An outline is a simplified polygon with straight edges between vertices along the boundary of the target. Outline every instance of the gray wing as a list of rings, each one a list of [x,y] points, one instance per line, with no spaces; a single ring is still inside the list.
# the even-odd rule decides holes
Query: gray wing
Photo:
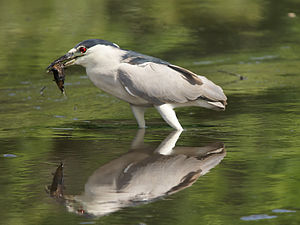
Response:
[[[213,83],[203,76],[199,76],[183,68],[166,63],[159,63],[146,61],[146,62],[140,64],[122,63],[118,70],[118,75],[121,82],[124,87],[129,94],[143,98],[153,104],[176,103],[184,103],[202,98],[206,100],[219,102],[218,101],[226,102],[226,97],[221,88]]]

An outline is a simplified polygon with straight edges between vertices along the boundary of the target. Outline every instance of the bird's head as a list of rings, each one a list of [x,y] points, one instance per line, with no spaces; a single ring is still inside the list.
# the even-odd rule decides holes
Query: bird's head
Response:
[[[114,49],[119,49],[118,45],[105,40],[97,39],[89,39],[79,43],[73,48],[69,50],[66,54],[53,61],[47,68],[48,71],[50,71],[54,65],[60,63],[65,67],[67,67],[73,65],[79,65],[84,66],[86,67],[88,63],[98,58],[98,57],[105,48]]]

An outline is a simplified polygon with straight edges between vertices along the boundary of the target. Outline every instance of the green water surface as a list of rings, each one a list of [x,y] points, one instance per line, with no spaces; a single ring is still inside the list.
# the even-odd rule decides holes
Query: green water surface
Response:
[[[163,224],[208,224],[212,225],[257,224],[295,225],[300,223],[300,49],[300,1],[296,0],[198,0],[137,1],[105,0],[66,1],[50,0],[41,1],[1,0],[0,5],[0,168],[0,224],[7,225],[38,224],[134,224],[138,225]],[[66,97],[62,96],[51,76],[44,71],[49,63],[65,53],[79,42],[91,38],[99,38],[115,42],[123,48],[158,57],[203,75],[222,86],[228,98],[228,106],[225,112],[216,112],[200,108],[181,108],[176,111],[182,126],[186,129],[177,140],[176,146],[185,148],[205,146],[218,142],[224,143],[226,151],[225,158],[208,173],[200,177],[189,187],[171,195],[137,204],[126,205],[104,216],[83,216],[69,211],[65,204],[58,202],[46,193],[45,187],[52,182],[52,175],[60,161],[64,162],[65,195],[79,195],[84,192],[86,182],[97,169],[115,160],[123,157],[132,150],[132,143],[138,131],[136,123],[128,104],[97,89],[86,77],[84,69],[79,67],[69,68],[66,72]],[[148,128],[143,139],[149,152],[155,151],[172,131],[154,109],[148,109],[146,116]]]

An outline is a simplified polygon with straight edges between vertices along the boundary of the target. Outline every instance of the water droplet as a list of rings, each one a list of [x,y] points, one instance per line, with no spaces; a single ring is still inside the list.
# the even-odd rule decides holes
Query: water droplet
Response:
[[[272,212],[277,213],[292,213],[297,212],[295,210],[281,209],[276,209],[272,210]]]
[[[270,219],[277,218],[277,216],[272,216],[265,214],[260,214],[256,215],[253,215],[242,217],[239,219],[246,221],[253,221],[265,219]]]
[[[3,157],[12,158],[18,157],[16,155],[12,154],[3,154]]]
[[[54,115],[55,118],[65,118],[65,116],[59,115]]]

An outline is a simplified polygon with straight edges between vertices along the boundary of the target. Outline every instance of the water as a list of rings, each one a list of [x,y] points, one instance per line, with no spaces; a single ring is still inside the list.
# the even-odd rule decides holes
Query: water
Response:
[[[300,47],[299,2],[294,0],[282,1],[194,1],[190,0],[162,1],[71,1],[12,1],[0,2],[1,13],[0,26],[1,53],[0,58],[0,200],[0,224],[10,225],[29,224],[246,224],[299,224],[300,146],[299,136],[300,112],[300,70],[299,61]],[[81,41],[90,38],[100,38],[116,42],[122,47],[158,57],[206,76],[223,87],[228,98],[228,109],[224,112],[214,112],[199,108],[182,108],[177,110],[178,117],[186,131],[176,136],[153,109],[147,111],[146,120],[149,127],[144,134],[139,134],[135,121],[128,105],[94,87],[86,77],[84,69],[77,67],[68,69],[66,73],[66,98],[61,95],[50,75],[44,72],[48,64]],[[200,158],[198,150],[217,143],[225,146],[221,156],[210,165],[208,173],[194,174],[194,180],[180,185],[176,193],[162,194],[172,178],[176,178],[167,163],[175,157],[189,157],[197,162]],[[64,162],[64,193],[66,197],[83,196],[89,188],[88,181],[95,176],[94,190],[101,190],[98,196],[92,198],[107,203],[119,203],[108,206],[93,215],[92,210],[84,207],[84,203],[72,202],[74,211],[70,205],[49,196],[44,188],[52,183],[53,173],[60,163]],[[139,199],[128,197],[120,203],[119,198],[123,193],[118,193],[111,187],[112,180],[121,170],[130,173],[129,182],[130,193],[143,186]],[[168,143],[164,149],[173,156],[164,156],[157,153],[162,143]],[[151,196],[144,193],[152,184],[152,189],[163,190]],[[160,176],[167,178],[156,183],[151,180]],[[134,162],[134,168],[126,160],[131,157]],[[198,170],[203,170],[204,166],[196,163]],[[177,171],[189,171],[176,166]],[[191,165],[182,162],[181,166]],[[176,145],[174,152],[170,150]]]

